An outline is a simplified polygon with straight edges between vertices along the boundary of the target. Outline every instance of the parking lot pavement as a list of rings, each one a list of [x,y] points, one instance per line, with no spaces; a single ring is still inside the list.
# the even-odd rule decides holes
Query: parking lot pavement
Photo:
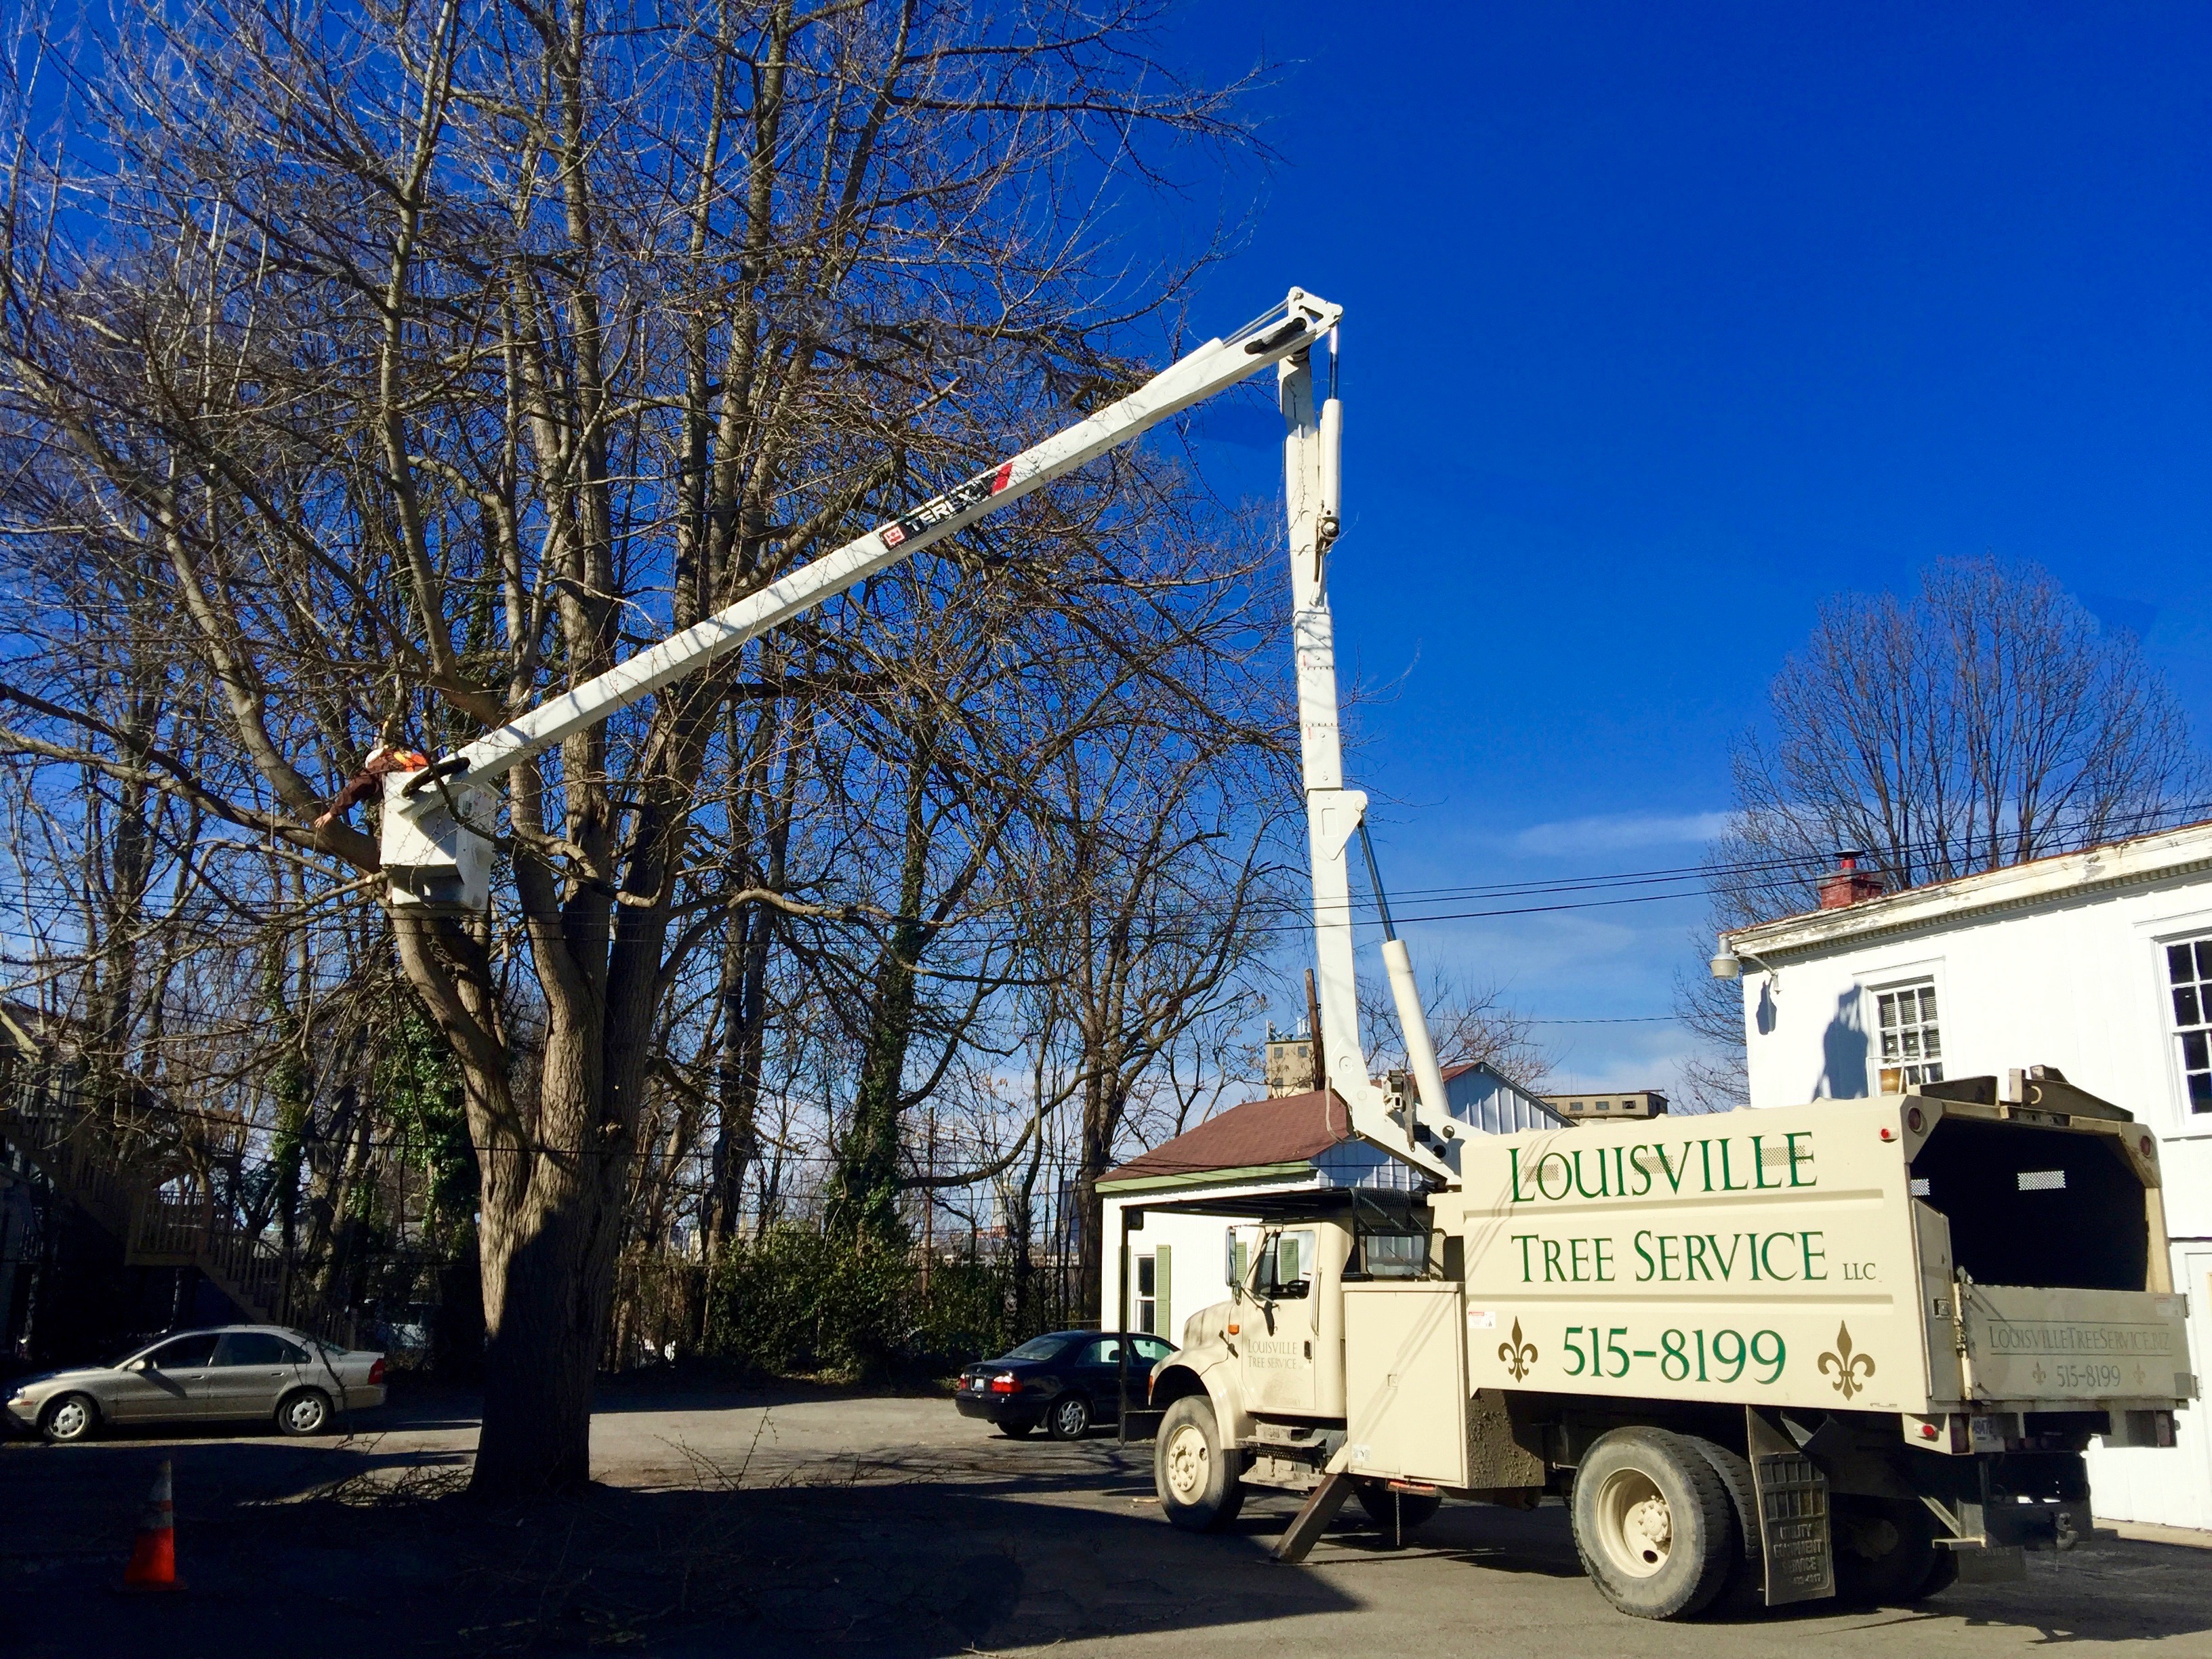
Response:
[[[1008,1442],[936,1399],[687,1393],[625,1386],[607,1389],[594,1425],[595,1491],[576,1501],[494,1510],[456,1500],[477,1429],[469,1401],[416,1395],[363,1419],[353,1438],[296,1443],[266,1435],[135,1436],[71,1448],[0,1446],[0,1652],[34,1659],[137,1652],[232,1659],[265,1649],[424,1655],[615,1651],[658,1656],[1023,1654],[1106,1641],[1133,1655],[1212,1655],[1225,1640],[1282,1655],[1389,1653],[1410,1659],[1770,1655],[1784,1643],[1828,1655],[1994,1656],[2045,1647],[2212,1658],[2212,1554],[2161,1543],[2097,1539],[2064,1557],[2032,1557],[2025,1584],[1954,1589],[1916,1610],[1806,1611],[1733,1623],[1657,1626],[1615,1615],[1579,1576],[1561,1509],[1525,1514],[1455,1504],[1400,1552],[1347,1519],[1299,1569],[1273,1565],[1266,1553],[1294,1506],[1285,1498],[1255,1498],[1230,1534],[1191,1538],[1167,1526],[1152,1498],[1146,1443]],[[174,1460],[182,1595],[128,1600],[113,1591],[154,1465]]]

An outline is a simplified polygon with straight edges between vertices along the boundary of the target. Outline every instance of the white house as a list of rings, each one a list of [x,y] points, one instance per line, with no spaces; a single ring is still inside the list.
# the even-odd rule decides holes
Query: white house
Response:
[[[2055,1066],[2069,1082],[2125,1109],[2158,1136],[2173,1287],[2190,1296],[2194,1374],[2212,1375],[2212,824],[2198,824],[1889,895],[1846,867],[1823,885],[1824,908],[1723,935],[1741,965],[1752,1107],[1865,1096],[1916,1083]],[[2090,1453],[2100,1514],[2113,1518],[2212,1528],[2212,1418],[2201,1401],[2183,1421],[2177,1448]]]
[[[1352,1137],[1346,1108],[1332,1091],[1316,1091],[1255,1101],[1230,1109],[1119,1167],[1098,1182],[1103,1211],[1103,1323],[1177,1338],[1188,1316],[1225,1298],[1231,1229],[1257,1216],[1296,1208],[1350,1205],[1357,1193],[1372,1211],[1403,1206],[1420,1188],[1414,1169]],[[1564,1120],[1543,1103],[1481,1065],[1455,1066],[1445,1073],[1448,1111],[1468,1132],[1492,1133],[1560,1124]]]

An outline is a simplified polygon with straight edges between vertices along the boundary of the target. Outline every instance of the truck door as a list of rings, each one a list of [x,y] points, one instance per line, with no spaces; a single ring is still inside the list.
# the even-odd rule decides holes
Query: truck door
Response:
[[[1310,1227],[1269,1230],[1262,1238],[1250,1282],[1252,1301],[1242,1334],[1248,1405],[1255,1412],[1311,1415],[1316,1407],[1316,1368],[1320,1284],[1317,1231]]]

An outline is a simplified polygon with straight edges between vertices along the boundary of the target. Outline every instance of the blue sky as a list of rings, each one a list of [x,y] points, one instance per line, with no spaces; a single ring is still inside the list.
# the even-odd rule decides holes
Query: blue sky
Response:
[[[2204,732],[2212,710],[2212,489],[2205,444],[2212,416],[2212,9],[2202,7],[1343,6],[1199,5],[1179,21],[1171,55],[1216,76],[1266,56],[1297,60],[1259,101],[1284,161],[1258,188],[1233,185],[1228,209],[1253,214],[1243,250],[1209,278],[1198,322],[1227,328],[1295,282],[1345,305],[1347,524],[1331,578],[1344,665],[1389,695],[1364,708],[1352,771],[1374,794],[1385,879],[1401,890],[1690,864],[1728,803],[1729,740],[1761,718],[1765,685],[1831,592],[1906,586],[1929,559],[1983,551],[2044,563],[2108,623],[2137,631]],[[1692,902],[1409,928],[1417,959],[1504,985],[1525,1013],[1564,1020],[1665,1014],[1703,908]],[[1549,1026],[1562,1085],[1665,1084],[1685,1039],[1667,1024]],[[1227,489],[1263,489],[1274,460],[1237,417],[1211,426],[1205,460]]]

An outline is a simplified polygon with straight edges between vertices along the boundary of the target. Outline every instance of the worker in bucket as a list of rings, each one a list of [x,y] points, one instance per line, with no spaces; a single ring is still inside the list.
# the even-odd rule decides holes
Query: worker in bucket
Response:
[[[349,781],[322,814],[313,820],[313,827],[319,831],[345,815],[359,802],[382,791],[382,779],[392,773],[418,770],[428,765],[424,753],[399,745],[395,728],[387,727],[386,736],[369,750],[360,771]]]

